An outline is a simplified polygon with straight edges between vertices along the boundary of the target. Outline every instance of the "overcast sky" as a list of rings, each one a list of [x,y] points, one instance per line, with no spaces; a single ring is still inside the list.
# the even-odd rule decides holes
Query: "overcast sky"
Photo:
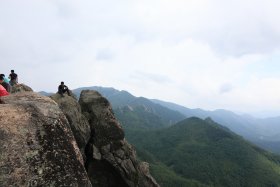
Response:
[[[0,72],[7,74],[13,68],[19,75],[19,81],[31,86],[35,91],[56,91],[58,83],[63,80],[72,89],[84,86],[105,86],[128,91],[135,95],[175,102],[190,108],[202,108],[211,110],[220,108],[255,114],[280,115],[280,1],[276,0],[140,0],[78,0],[0,0]]]

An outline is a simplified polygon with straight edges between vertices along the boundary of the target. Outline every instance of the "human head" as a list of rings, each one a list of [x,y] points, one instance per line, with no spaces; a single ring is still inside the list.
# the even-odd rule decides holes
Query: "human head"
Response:
[[[64,85],[64,82],[62,80],[61,85]]]
[[[0,76],[0,82],[1,84],[4,80],[4,77],[2,76]]]
[[[0,74],[1,77],[5,77],[5,75],[4,74]]]
[[[11,73],[14,73],[14,70],[11,70]]]

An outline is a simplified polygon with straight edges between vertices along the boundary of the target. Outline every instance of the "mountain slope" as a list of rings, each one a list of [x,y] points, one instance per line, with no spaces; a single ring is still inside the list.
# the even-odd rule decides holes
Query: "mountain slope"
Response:
[[[190,118],[180,122],[173,126],[168,128],[155,131],[145,132],[138,132],[130,135],[128,138],[137,148],[143,159],[152,163],[152,169],[153,174],[159,183],[163,186],[168,186],[162,175],[169,171],[175,173],[177,177],[181,177],[187,180],[193,180],[201,184],[209,186],[280,186],[280,158],[252,145],[228,130],[208,119],[204,120],[197,118]],[[163,169],[158,170],[159,166]]]
[[[72,90],[72,91],[75,95],[79,97],[82,90],[93,90],[97,91],[110,101],[111,105],[115,108],[125,106],[131,102],[135,100],[136,97],[126,91],[120,91],[115,89],[111,87],[103,87],[97,86],[94,86],[90,87],[83,87]]]
[[[255,118],[251,116],[245,115],[239,115],[227,110],[222,110],[208,111],[200,109],[191,109],[172,103],[153,99],[152,101],[173,110],[178,111],[183,114],[187,117],[191,117],[193,116],[198,117],[203,119],[207,117],[211,117],[215,121],[230,129],[234,132],[240,135],[254,143],[266,149],[276,153],[280,153],[280,117],[268,118],[261,119]]]
[[[95,87],[84,87],[73,90],[73,93],[79,97],[81,90],[95,90],[101,93],[105,97],[109,100],[113,107],[113,109],[117,117],[122,123],[125,129],[140,130],[145,129],[154,129],[166,127],[172,125],[177,122],[181,120],[185,119],[185,116],[177,111],[171,110],[165,107],[155,103],[143,97],[136,97],[126,91],[119,91],[113,88]]]
[[[276,153],[280,153],[280,117],[276,118],[259,119],[244,115],[238,115],[230,111],[224,110],[207,111],[200,109],[190,109],[173,103],[156,100],[151,100],[141,97],[136,97],[126,91],[121,91],[111,88],[92,86],[94,87],[85,87],[72,90],[79,97],[81,90],[96,90],[99,92],[111,102],[116,116],[122,123],[126,131],[129,129],[132,130],[155,129],[169,126],[188,117],[196,116],[203,119],[209,117],[220,124],[230,129],[234,132],[240,135],[265,149]]]

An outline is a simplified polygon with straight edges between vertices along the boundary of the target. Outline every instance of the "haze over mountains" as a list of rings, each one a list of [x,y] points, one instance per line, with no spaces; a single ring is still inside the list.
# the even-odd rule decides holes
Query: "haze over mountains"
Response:
[[[156,103],[160,104],[176,111],[178,111],[185,115],[186,117],[190,117],[195,116],[203,119],[209,117],[210,117],[215,121],[227,127],[234,132],[238,134],[268,150],[280,153],[280,117],[262,118],[256,118],[249,115],[239,115],[233,112],[221,109],[213,111],[208,111],[200,109],[191,109],[172,103],[162,101],[158,100],[151,100]]]
[[[222,126],[214,122],[209,118],[204,120],[194,117],[182,121],[168,128],[145,132],[135,132],[129,135],[128,139],[137,147],[138,152],[143,160],[147,161],[152,164],[152,172],[159,183],[163,186],[190,186],[239,187],[248,186],[252,187],[259,186],[280,186],[280,157],[267,152],[247,142],[243,139]]]
[[[86,89],[95,90],[99,92],[110,101],[117,116],[122,121],[126,121],[123,125],[126,129],[131,128],[139,130],[148,129],[155,129],[172,125],[188,117],[198,117],[204,119],[209,117],[218,123],[228,128],[232,131],[250,141],[260,146],[265,149],[276,153],[280,153],[280,117],[262,118],[256,118],[249,115],[240,115],[230,111],[219,109],[221,110],[210,111],[199,109],[191,109],[174,103],[153,99],[149,99],[142,97],[136,97],[126,91],[120,91],[114,88],[94,86],[92,87],[82,87],[73,90],[73,93],[78,96],[82,90]],[[50,95],[46,92],[40,92],[44,95]]]
[[[279,117],[272,118],[258,119],[248,115],[239,115],[227,110],[222,110],[208,111],[201,109],[190,109],[180,105],[168,102],[140,97],[136,97],[126,91],[120,91],[113,88],[98,87],[95,86],[91,87],[85,87],[72,90],[78,98],[82,90],[96,90],[109,100],[112,105],[115,115],[121,123],[126,133],[126,139],[134,145],[141,160],[149,162],[152,174],[161,186],[165,187],[182,186],[190,187],[194,186],[203,187],[242,186],[246,187],[261,186],[280,186],[280,156],[273,153],[280,153],[279,140]],[[42,94],[49,94],[43,91]]]
[[[3,1],[0,4],[0,55],[1,72],[7,76],[12,69],[18,74],[18,81],[29,85],[36,91],[40,90],[55,92],[60,81],[64,81],[69,87],[78,97],[82,89],[96,90],[109,100],[107,104],[115,122],[120,123],[123,129],[121,138],[132,142],[141,156],[140,160],[152,163],[151,168],[152,173],[163,187],[185,186],[220,187],[234,186],[241,187],[280,187],[280,106],[280,11],[280,0],[259,1],[245,0],[226,1],[218,0],[177,0],[171,1],[153,0],[117,1],[113,0],[97,1],[86,0],[80,1],[38,1],[34,0],[16,1]],[[106,155],[116,150],[114,145],[103,148],[95,143],[108,136],[97,134],[96,129],[90,128],[91,137],[86,147],[89,158],[94,157],[99,161],[100,153]],[[105,164],[111,161],[121,163],[117,157],[124,159],[125,166],[136,166],[126,159],[128,155],[119,150],[113,153],[115,161],[110,154]],[[98,107],[90,107],[94,110],[85,110],[89,123],[93,124],[96,116],[91,113]],[[132,181],[138,177],[129,170],[119,169],[129,175]],[[73,118],[78,116],[70,102],[69,108],[64,108],[67,113],[73,109]],[[8,177],[14,175],[2,168],[0,160],[0,173],[5,172]],[[104,115],[97,124],[104,125],[103,120],[108,120],[108,116]],[[10,159],[8,152],[2,151],[7,154],[7,161],[14,161],[16,165],[19,159]],[[92,85],[114,86],[113,88],[97,87]],[[114,175],[103,180],[110,183]],[[61,97],[56,93],[58,99],[65,99],[69,96]],[[113,136],[118,134],[114,131],[109,131]],[[141,168],[147,171],[148,164]],[[100,172],[98,167],[91,170]],[[121,91],[114,88],[119,88],[128,91]],[[101,181],[104,175],[99,173]],[[48,92],[40,93],[49,96]],[[37,116],[30,114],[31,119]],[[123,145],[121,141],[116,147]],[[19,156],[25,155],[12,152]],[[4,110],[3,117],[8,112]]]

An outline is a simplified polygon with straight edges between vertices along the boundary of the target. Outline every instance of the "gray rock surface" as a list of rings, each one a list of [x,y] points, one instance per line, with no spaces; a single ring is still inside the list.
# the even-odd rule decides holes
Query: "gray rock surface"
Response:
[[[61,96],[56,94],[49,98],[33,92],[27,85],[19,84],[14,89],[13,94],[3,97],[4,104],[0,104],[0,186],[72,186],[89,187],[93,186],[116,187],[155,187],[159,186],[150,174],[148,163],[139,162],[136,157],[136,153],[134,149],[124,138],[124,132],[121,126],[114,116],[109,102],[97,92],[93,91],[83,91],[80,98],[79,102],[73,97],[67,95]]]
[[[101,96],[98,92],[94,91],[82,91],[79,101],[80,104],[84,115],[85,115],[89,122],[91,129],[93,133],[92,140],[96,146],[100,147],[109,144],[113,141],[118,141],[124,139],[124,131],[123,131],[121,126],[113,114],[111,106],[107,99]]]
[[[33,91],[32,88],[31,88],[28,86],[24,84],[18,84],[11,87],[11,93],[26,92],[32,92]]]
[[[83,165],[84,161],[75,140],[66,118],[55,102],[49,98],[32,92],[22,92],[25,88],[20,93],[12,94],[1,99],[6,103],[0,105],[0,186],[68,186],[91,186],[89,179]]]
[[[78,102],[75,97],[68,96],[67,94],[64,94],[63,98],[60,94],[55,94],[51,96],[50,96],[59,106],[60,108],[66,116],[69,122],[70,126],[75,138],[78,145],[83,155],[84,155],[85,148],[88,141],[89,141],[91,130],[88,122],[84,115],[82,115],[81,110],[81,108]]]
[[[159,186],[150,174],[148,163],[139,162],[136,157],[136,153],[134,149],[124,138],[124,132],[119,123],[116,119],[112,111],[112,108],[109,102],[97,92],[87,90],[83,92],[82,90],[79,102],[81,106],[83,114],[85,115],[89,122],[91,129],[91,136],[86,149],[86,155],[87,157],[86,166],[89,178],[94,186],[119,186],[126,187],[124,186],[135,187],[137,186],[142,187],[155,187]]]

